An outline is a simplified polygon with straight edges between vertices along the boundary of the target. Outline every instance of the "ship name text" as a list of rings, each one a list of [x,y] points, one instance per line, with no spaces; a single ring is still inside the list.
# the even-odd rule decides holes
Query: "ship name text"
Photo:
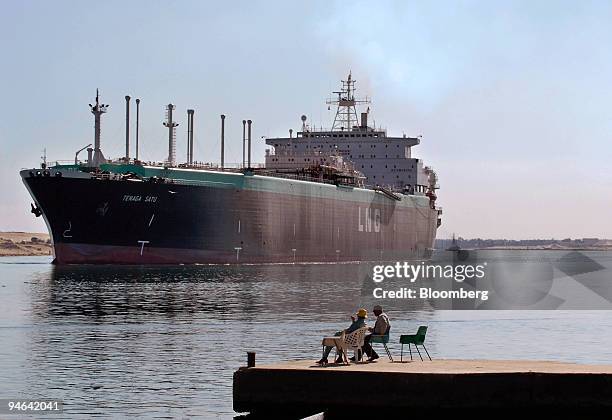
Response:
[[[159,197],[155,196],[144,196],[144,197],[140,195],[130,195],[126,194],[125,196],[124,194],[122,201],[125,202],[136,202],[155,203]]]

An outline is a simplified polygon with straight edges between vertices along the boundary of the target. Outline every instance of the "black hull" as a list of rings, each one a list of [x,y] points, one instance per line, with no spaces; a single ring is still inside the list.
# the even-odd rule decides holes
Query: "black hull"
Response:
[[[102,180],[79,176],[36,176],[22,171],[23,180],[44,217],[53,240],[56,262],[60,264],[84,263],[134,264],[316,262],[387,260],[427,257],[431,251],[437,224],[437,211],[427,206],[411,207],[372,191],[360,192],[361,196],[372,197],[370,202],[331,198],[318,193],[320,186],[312,182],[312,195],[294,195],[225,185],[221,187],[119,180]],[[343,187],[323,186],[329,189]]]

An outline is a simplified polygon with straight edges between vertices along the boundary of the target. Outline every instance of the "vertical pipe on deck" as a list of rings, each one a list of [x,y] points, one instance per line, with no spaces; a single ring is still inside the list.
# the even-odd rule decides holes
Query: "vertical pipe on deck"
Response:
[[[221,168],[223,171],[224,167],[224,139],[225,115],[222,114],[221,117]]]
[[[249,118],[249,120],[247,120],[248,128],[248,168],[251,169],[251,151],[252,145],[251,128],[252,122]]]
[[[129,135],[130,127],[129,123],[130,117],[130,96],[126,95],[125,97],[126,103],[126,125],[125,146],[125,159],[128,163],[129,161]]]
[[[135,159],[139,161],[139,109],[140,99],[137,98],[136,101],[136,142]]]
[[[242,120],[243,126],[242,145],[242,167],[245,168],[246,166],[246,120]]]
[[[191,148],[190,152],[191,156],[191,162],[193,165],[194,159],[194,112],[196,111],[192,110],[191,117]]]
[[[187,109],[188,117],[188,121],[187,119],[188,124],[187,131],[188,129],[187,148],[187,157],[188,155],[187,164],[192,165],[194,160],[193,155],[193,129],[194,113],[194,109]]]

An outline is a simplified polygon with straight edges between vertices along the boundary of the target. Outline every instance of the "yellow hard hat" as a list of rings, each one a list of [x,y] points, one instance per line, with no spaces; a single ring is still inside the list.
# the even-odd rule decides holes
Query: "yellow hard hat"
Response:
[[[357,316],[361,318],[367,318],[367,310],[363,308],[360,308],[357,312]]]

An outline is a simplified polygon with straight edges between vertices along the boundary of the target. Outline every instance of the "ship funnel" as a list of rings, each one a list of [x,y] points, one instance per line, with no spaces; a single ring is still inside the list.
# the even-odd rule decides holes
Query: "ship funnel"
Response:
[[[225,115],[222,114],[221,117],[221,168],[223,171],[224,167],[224,141],[225,121]]]
[[[187,132],[188,136],[187,141],[187,164],[192,165],[194,160],[193,157],[193,149],[194,151],[193,145],[194,141],[193,140],[193,132],[194,110],[189,108],[187,111],[188,116],[187,123]]]
[[[101,150],[101,115],[107,112],[108,105],[99,103],[99,93],[96,89],[96,98],[95,105],[89,104],[91,111],[94,116],[95,120],[94,127],[94,135],[95,139],[94,144],[94,150],[93,159],[88,163],[92,166],[96,167],[106,162],[106,160]]]
[[[361,115],[361,128],[363,129],[367,129],[368,119],[368,113],[366,112],[362,112]]]
[[[252,144],[251,139],[251,128],[252,122],[251,120],[247,120],[248,128],[248,169],[251,169],[251,148]]]
[[[242,167],[245,168],[246,166],[246,147],[245,149],[246,143],[246,120],[242,120],[243,126],[242,145]]]
[[[166,108],[166,121],[162,124],[168,128],[168,150],[169,150],[168,154],[167,165],[171,167],[176,165],[176,128],[179,124],[173,121],[173,112],[176,106],[170,103]]]
[[[126,162],[129,162],[129,143],[130,121],[130,101],[131,97],[128,95],[125,96],[126,104],[126,132],[125,147],[126,149],[125,154],[125,158]]]
[[[139,111],[140,99],[136,99],[136,142],[135,159],[139,161]]]

